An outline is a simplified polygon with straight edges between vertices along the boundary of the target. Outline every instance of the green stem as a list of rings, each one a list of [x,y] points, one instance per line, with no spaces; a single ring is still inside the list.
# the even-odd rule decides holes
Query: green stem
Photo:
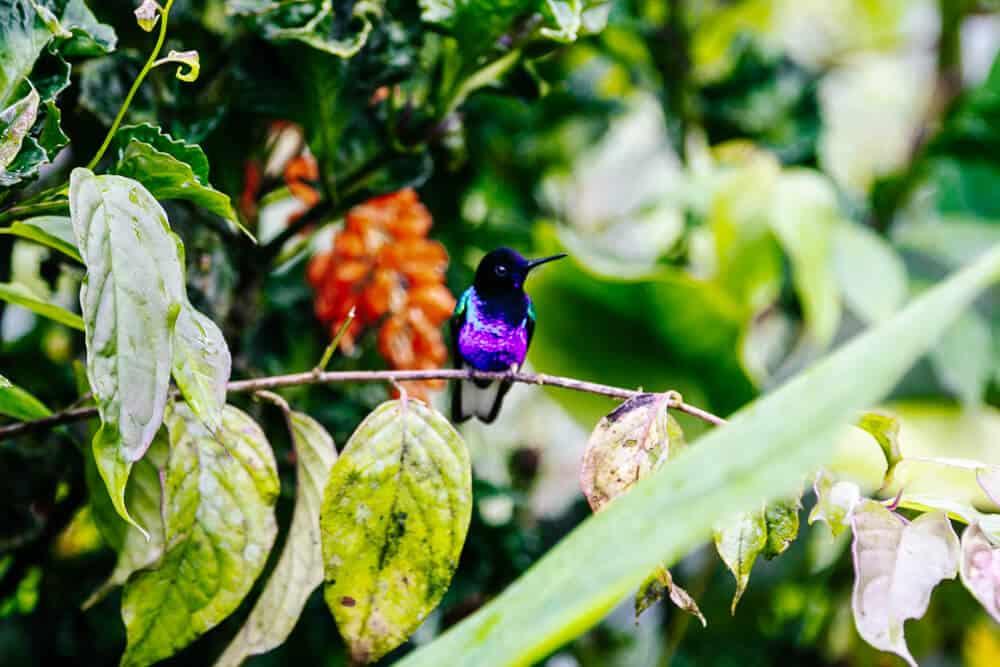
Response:
[[[93,169],[104,155],[119,127],[135,95],[149,71],[153,68],[164,43],[168,24],[169,13],[174,0],[167,0],[161,12],[160,30],[156,44],[147,61],[135,80],[122,105],[99,150],[88,164],[86,169]]]
[[[16,220],[28,218],[40,215],[53,214],[65,214],[68,210],[68,202],[65,200],[57,200],[59,201],[44,202],[28,205],[15,206],[0,213],[0,223]]]

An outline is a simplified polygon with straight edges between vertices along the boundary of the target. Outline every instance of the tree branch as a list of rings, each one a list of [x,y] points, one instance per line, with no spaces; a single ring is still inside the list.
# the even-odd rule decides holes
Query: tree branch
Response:
[[[628,389],[546,374],[488,372],[458,369],[432,369],[428,370],[376,370],[319,372],[313,371],[230,382],[227,388],[228,393],[247,393],[306,385],[354,382],[396,382],[441,379],[447,380],[502,379],[519,383],[557,387],[604,396],[615,399],[626,400],[654,392]],[[0,440],[6,439],[98,416],[96,407],[83,407],[64,410],[40,419],[0,426]],[[685,403],[678,392],[667,392],[669,397],[668,408],[679,411],[715,425],[726,424],[725,420],[709,412]]]

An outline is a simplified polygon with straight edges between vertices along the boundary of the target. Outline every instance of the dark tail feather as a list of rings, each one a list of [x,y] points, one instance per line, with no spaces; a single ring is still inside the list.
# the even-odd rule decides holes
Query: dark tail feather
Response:
[[[460,423],[474,416],[484,423],[490,423],[494,421],[499,413],[504,398],[511,386],[511,381],[487,381],[480,384],[474,381],[460,381],[453,384],[452,401],[452,422]]]

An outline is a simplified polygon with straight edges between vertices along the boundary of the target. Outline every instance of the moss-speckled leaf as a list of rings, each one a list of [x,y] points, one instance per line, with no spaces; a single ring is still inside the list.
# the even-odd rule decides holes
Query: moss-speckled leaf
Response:
[[[161,509],[161,471],[165,471],[169,448],[168,434],[165,427],[161,427],[144,457],[134,464],[126,486],[125,501],[133,518],[148,530],[148,536],[122,519],[115,510],[92,456],[88,457],[86,469],[87,484],[90,494],[93,519],[105,540],[118,554],[114,569],[108,578],[84,603],[83,608],[87,609],[100,600],[113,589],[124,584],[130,575],[137,570],[153,565],[163,553],[164,537]]]
[[[665,394],[647,394],[628,400],[601,420],[589,438],[581,469],[581,487],[592,509],[597,511],[630,488],[640,479],[663,464],[683,446],[683,433],[679,425],[668,413],[669,397]]]
[[[161,206],[139,182],[118,176],[96,176],[88,170],[80,168],[73,170],[70,181],[70,205],[75,237],[87,270],[80,294],[86,337],[88,375],[103,425],[94,440],[95,458],[119,514],[131,521],[124,503],[125,485],[131,465],[142,457],[162,423],[170,378],[174,327],[180,307],[186,301],[182,267],[176,242]]]
[[[759,508],[762,500],[778,498],[792,491],[802,476],[823,464],[839,431],[861,410],[880,401],[928,348],[947,325],[1000,276],[1000,246],[996,246],[904,308],[899,314],[861,335],[820,362],[732,416],[726,425],[711,431],[599,513],[587,519],[503,593],[433,641],[397,662],[400,667],[474,666],[488,664],[529,664],[540,660],[594,624],[640,584],[656,565],[671,565],[710,536],[713,524],[736,512]],[[581,558],[586,562],[588,576],[580,577]]]
[[[762,555],[767,559],[771,559],[785,552],[798,535],[799,527],[799,511],[802,507],[800,494],[793,499],[781,500],[768,505],[765,511],[765,520],[767,532],[767,540]]]
[[[698,618],[703,627],[707,627],[707,622],[696,602],[687,591],[675,583],[669,570],[660,565],[640,586],[635,598],[634,613],[637,620],[642,613],[652,605],[665,597],[669,597],[672,603],[680,609]]]
[[[840,535],[850,524],[851,513],[861,498],[860,490],[857,484],[851,481],[837,481],[828,471],[821,470],[817,473],[814,485],[816,502],[807,519],[810,524],[820,520],[825,521],[829,526],[834,537]]]
[[[736,588],[731,606],[731,612],[735,614],[736,608],[748,584],[750,573],[757,556],[761,554],[767,546],[767,527],[764,510],[741,513],[716,525],[713,536],[716,548],[723,561],[736,579]]]
[[[0,414],[22,421],[35,419],[49,415],[51,411],[38,399],[28,392],[12,383],[4,377],[0,375]]]
[[[943,512],[926,513],[909,522],[873,500],[862,500],[854,511],[852,517],[855,576],[852,600],[855,624],[860,635],[875,648],[897,654],[913,667],[917,664],[908,650],[904,635],[904,621],[919,618],[926,612],[932,591],[941,580],[954,578],[959,573],[960,545],[947,517]]]
[[[37,314],[83,332],[85,328],[83,319],[78,315],[56,305],[49,299],[35,294],[28,286],[18,283],[0,283],[0,300],[21,306]]]
[[[296,456],[296,502],[290,529],[279,560],[264,589],[244,625],[217,662],[216,667],[236,666],[249,656],[265,653],[283,643],[294,627],[311,593],[322,583],[324,576],[320,529],[320,512],[323,488],[336,458],[336,452],[333,440],[323,427],[306,414],[292,411],[288,415]]]
[[[239,606],[263,568],[277,532],[273,508],[280,488],[272,450],[259,426],[245,414],[230,406],[225,409],[222,427],[213,436],[184,404],[178,404],[165,421],[170,434],[170,451],[164,476],[164,503],[165,551],[156,569],[137,571],[126,583],[121,604],[128,644],[121,665],[147,665],[171,656],[223,620]]]
[[[56,250],[78,261],[83,261],[77,248],[71,218],[64,216],[41,216],[21,221],[17,221],[8,227],[0,228],[0,234],[10,235],[29,240]]]
[[[366,418],[351,437],[332,470],[324,492],[321,520],[325,574],[325,598],[356,661],[374,661],[406,640],[444,596],[458,562],[472,513],[471,468],[466,447],[460,435],[443,416],[416,400],[385,402]]]
[[[226,390],[231,370],[231,355],[220,328],[209,318],[195,309],[189,302],[185,302],[179,313],[175,327],[173,341],[174,348],[172,374],[185,399],[194,412],[210,430],[215,431],[220,425],[226,398]]]
[[[973,523],[964,530],[961,539],[960,577],[964,585],[996,621],[1000,623],[1000,547],[993,543],[978,523]]]

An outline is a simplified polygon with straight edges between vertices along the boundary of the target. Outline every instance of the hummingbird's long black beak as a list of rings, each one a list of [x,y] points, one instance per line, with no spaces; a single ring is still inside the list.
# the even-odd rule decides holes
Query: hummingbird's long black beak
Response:
[[[567,253],[559,253],[554,255],[531,260],[527,261],[526,266],[528,271],[540,265],[566,257]]]

